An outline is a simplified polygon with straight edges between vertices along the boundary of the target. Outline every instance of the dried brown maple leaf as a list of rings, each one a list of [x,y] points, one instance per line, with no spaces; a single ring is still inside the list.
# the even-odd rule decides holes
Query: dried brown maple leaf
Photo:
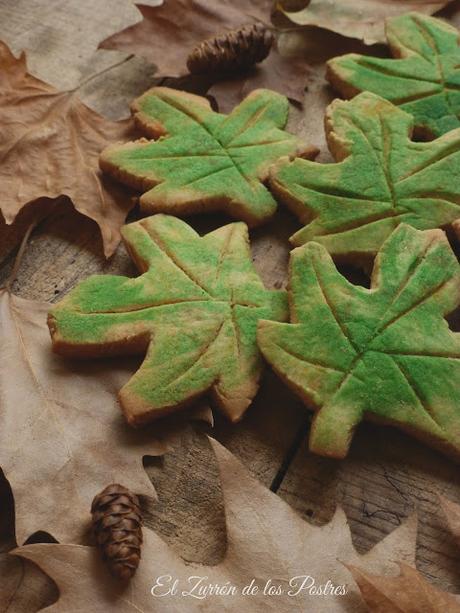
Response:
[[[141,56],[155,64],[158,69],[155,77],[179,77],[187,73],[186,60],[188,55],[196,45],[205,39],[215,35],[256,21],[269,22],[273,4],[272,0],[213,0],[166,0],[159,6],[136,5],[143,17],[142,21],[119,32],[102,41],[99,45],[100,48],[124,51]]]
[[[153,7],[142,5],[137,5],[143,17],[142,21],[115,34],[100,43],[99,48],[121,50],[141,56],[154,63],[157,67],[156,77],[182,77],[187,74],[186,61],[188,55],[196,45],[205,39],[249,23],[259,21],[269,24],[273,4],[272,0],[234,0],[230,2],[223,0],[167,0],[160,6]],[[256,67],[235,77],[217,81],[210,78],[207,87],[212,87],[209,93],[215,97],[221,111],[226,111],[245,98],[248,93],[257,88],[268,88],[279,92],[298,103],[302,102],[309,66],[303,58],[282,58],[275,46],[266,60]]]
[[[305,8],[297,12],[282,11],[294,24],[302,26],[315,26],[336,32],[344,36],[363,40],[365,44],[372,44],[385,41],[384,25],[385,19],[411,11],[416,11],[430,15],[440,10],[453,0],[342,0],[338,2],[330,0],[311,0]]]
[[[443,612],[460,613],[460,597],[441,591],[432,585],[416,570],[405,564],[400,564],[400,575],[396,577],[385,577],[372,575],[351,565],[347,566],[352,574],[371,613],[439,613]]]
[[[128,138],[131,127],[131,121],[112,122],[95,113],[80,101],[75,90],[60,92],[50,85],[28,74],[25,55],[16,58],[5,44],[0,41],[0,181],[2,188],[0,208],[7,223],[11,224],[24,205],[42,197],[54,198],[63,195],[71,198],[76,210],[97,222],[102,233],[105,254],[110,257],[120,240],[119,230],[133,204],[128,192],[104,179],[98,168],[98,156],[102,149],[111,142]]]
[[[77,611],[104,613],[110,610],[120,613],[164,611],[176,612],[213,611],[238,611],[265,612],[272,606],[278,611],[308,610],[317,613],[333,613],[348,610],[358,613],[365,611],[365,607],[348,572],[338,559],[361,564],[376,572],[397,570],[392,559],[404,556],[408,562],[414,560],[416,523],[410,519],[365,554],[360,556],[354,548],[344,512],[339,509],[330,523],[318,528],[306,522],[283,501],[253,478],[236,458],[215,441],[211,441],[219,464],[224,498],[227,533],[227,550],[223,560],[213,567],[186,563],[151,530],[144,529],[144,543],[141,564],[127,591],[110,576],[94,548],[71,545],[40,544],[21,547],[14,553],[34,562],[58,584],[60,600],[48,610],[54,613],[73,613]],[[190,591],[201,576],[204,584],[234,585],[237,589],[234,595],[215,595],[202,599],[181,595],[182,590]],[[307,584],[324,585],[345,586],[346,595],[314,595],[305,587],[298,595],[294,595],[304,580]],[[177,595],[158,597],[163,588],[155,587],[156,597],[151,591],[160,576],[164,585],[171,587],[168,576],[178,580]],[[251,596],[242,596],[241,589],[252,581],[259,588],[258,593]],[[273,588],[280,586],[282,594],[269,596],[262,591],[268,580]]]
[[[164,453],[166,446],[148,430],[137,431],[127,428],[120,415],[115,392],[129,377],[132,371],[128,364],[112,363],[108,368],[101,364],[70,364],[54,356],[51,351],[46,321],[49,304],[24,300],[2,289],[0,295],[0,464],[13,492],[15,504],[17,542],[21,543],[34,532],[43,530],[63,542],[82,542],[87,525],[89,504],[96,493],[111,482],[127,483],[135,493],[153,496],[154,491],[142,465],[143,455],[155,456]]]

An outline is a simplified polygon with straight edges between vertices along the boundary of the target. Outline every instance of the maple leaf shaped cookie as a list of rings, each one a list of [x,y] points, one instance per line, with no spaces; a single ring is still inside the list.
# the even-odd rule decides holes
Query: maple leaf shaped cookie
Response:
[[[272,169],[271,185],[274,192],[307,225],[291,237],[291,242],[297,246],[313,240],[323,244],[332,254],[343,255],[356,254],[369,256],[375,254],[392,231],[402,222],[423,230],[452,224],[460,234],[460,129],[452,131],[431,142],[415,142],[411,140],[412,117],[389,102],[371,93],[364,92],[350,101],[335,100],[327,109],[326,130],[329,147],[337,163],[323,164],[305,160],[280,160]]]
[[[184,222],[171,216],[157,215],[126,226],[122,230],[123,238],[130,253],[143,275],[134,279],[111,275],[90,277],[75,288],[50,312],[49,321],[55,351],[64,355],[87,357],[111,355],[147,353],[142,366],[120,392],[120,400],[127,420],[132,424],[139,424],[179,408],[199,395],[210,390],[222,411],[233,421],[239,420],[257,391],[262,361],[256,342],[257,319],[287,320],[286,292],[265,289],[252,264],[249,247],[247,228],[243,223],[230,224],[201,237]]]
[[[352,285],[338,271],[324,247],[314,241],[293,251],[290,264],[290,289],[291,323],[259,322],[258,344],[263,354],[283,380],[300,395],[308,407],[317,410],[310,434],[310,449],[322,455],[343,458],[347,453],[355,426],[365,418],[397,426],[460,460],[460,334],[451,331],[444,317],[460,304],[460,267],[443,232],[439,230],[421,232],[402,224],[384,244],[375,262],[370,290]]]
[[[368,90],[391,101],[413,115],[416,126],[433,136],[438,136],[460,126],[460,60],[459,33],[457,29],[441,20],[422,15],[416,11],[388,20],[386,24],[386,33],[388,42],[395,59],[385,59],[356,54],[349,54],[332,59],[328,63],[327,79],[344,97],[352,97],[360,91]]]
[[[162,87],[150,89],[132,104],[135,120],[148,136],[159,139],[155,141],[142,140],[121,145],[112,145],[104,150],[100,159],[101,168],[119,180],[137,189],[146,191],[140,198],[141,209],[148,213],[161,212],[179,214],[186,214],[211,210],[221,210],[252,225],[266,221],[276,211],[276,202],[262,182],[267,178],[270,165],[283,155],[296,155],[299,144],[297,137],[282,130],[287,121],[289,104],[287,98],[268,90],[255,90],[227,116],[213,111],[207,99],[185,92]],[[306,156],[313,156],[317,153],[313,147],[301,152]]]

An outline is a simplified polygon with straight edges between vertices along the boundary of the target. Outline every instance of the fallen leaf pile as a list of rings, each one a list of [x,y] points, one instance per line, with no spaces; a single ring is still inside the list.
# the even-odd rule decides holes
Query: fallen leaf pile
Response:
[[[136,493],[152,497],[155,493],[141,463],[143,456],[155,456],[164,453],[166,446],[148,430],[137,432],[127,428],[119,413],[116,398],[116,390],[129,376],[133,366],[113,364],[108,368],[101,364],[81,365],[67,363],[51,353],[46,318],[50,304],[27,301],[12,295],[6,290],[0,290],[0,333],[2,352],[0,369],[0,465],[14,492],[17,542],[22,543],[36,531],[45,531],[61,542],[84,542],[89,505],[94,495],[110,482],[127,482]],[[18,420],[18,406],[22,412]]]
[[[76,210],[97,222],[102,233],[105,255],[109,256],[114,252],[120,240],[120,229],[133,203],[128,192],[113,184],[102,175],[98,167],[98,157],[103,148],[111,142],[128,138],[132,130],[131,121],[112,122],[95,113],[79,100],[76,90],[60,92],[50,85],[35,78],[27,72],[25,54],[16,59],[5,44],[0,42],[0,181],[2,188],[0,209],[7,223],[12,223],[24,205],[43,197],[54,198],[63,195],[71,198]]]
[[[344,36],[361,39],[368,45],[385,41],[384,27],[385,19],[411,11],[418,11],[419,13],[432,14],[440,10],[453,0],[315,0],[311,0],[306,7],[298,11],[284,10],[285,15],[295,24],[301,26],[315,26],[336,32]]]
[[[112,578],[100,561],[96,549],[74,545],[46,544],[28,545],[15,550],[16,554],[34,562],[57,583],[60,594],[58,602],[48,610],[54,613],[71,613],[78,611],[105,613],[109,610],[121,613],[163,611],[174,612],[212,610],[226,611],[247,610],[264,613],[270,604],[280,611],[311,610],[320,613],[338,613],[347,610],[363,613],[366,609],[348,572],[340,561],[366,568],[371,572],[383,574],[397,572],[396,559],[414,565],[416,526],[415,520],[408,520],[364,555],[359,555],[354,548],[345,515],[339,508],[330,523],[318,528],[306,522],[283,501],[253,478],[235,457],[216,442],[211,440],[219,465],[224,498],[227,533],[227,549],[224,559],[214,567],[186,563],[176,554],[151,530],[144,528],[144,547],[140,565],[127,590]],[[203,584],[235,585],[239,591],[233,595],[216,595],[201,599],[191,596],[182,596],[180,592],[192,590],[193,582],[188,577],[204,577]],[[159,577],[161,581],[168,588],[177,577],[179,584],[177,595],[155,597],[151,591]],[[313,589],[332,584],[337,590],[336,595],[317,595]],[[250,583],[252,578],[259,591],[254,596],[241,595],[241,589]],[[303,590],[296,596],[304,577],[313,577],[315,588]],[[272,587],[282,589],[284,593],[270,596],[262,592],[268,580]],[[158,586],[153,593],[160,594],[167,588]]]
[[[273,7],[273,0],[237,0],[230,2],[223,0],[215,0],[211,3],[207,0],[166,0],[159,6],[137,5],[143,17],[142,21],[119,32],[101,42],[99,47],[105,49],[114,49],[139,55],[154,63],[157,67],[156,77],[181,77],[187,74],[186,62],[189,53],[204,40],[251,23],[260,22],[270,26],[270,18]],[[301,58],[283,57],[275,45],[268,57],[264,62],[239,76],[218,81],[212,77],[203,88],[216,98],[221,110],[226,111],[256,88],[271,88],[300,103],[302,102],[307,78],[310,70],[306,61]]]

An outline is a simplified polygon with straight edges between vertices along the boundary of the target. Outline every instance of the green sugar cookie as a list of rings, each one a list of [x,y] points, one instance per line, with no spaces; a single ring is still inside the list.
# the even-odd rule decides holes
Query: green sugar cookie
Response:
[[[345,97],[350,98],[359,92],[367,90],[384,97],[414,116],[415,125],[428,135],[439,136],[460,126],[460,54],[458,30],[442,20],[426,16],[416,12],[412,12],[386,21],[386,32],[389,46],[395,59],[385,59],[357,54],[348,54],[334,58],[328,62],[327,79]]]
[[[233,421],[239,420],[255,395],[263,363],[256,342],[257,321],[261,318],[285,321],[288,317],[286,292],[267,290],[253,267],[249,246],[247,227],[242,223],[229,224],[201,237],[183,221],[167,215],[157,215],[126,226],[122,229],[123,239],[129,252],[142,274],[134,279],[110,275],[90,277],[81,283],[51,310],[48,321],[55,351],[63,355],[79,357],[115,356],[125,354],[147,354],[143,364],[120,392],[120,401],[128,422],[137,425],[180,408],[201,394],[211,391],[220,409]]]
[[[316,411],[310,434],[310,449],[319,454],[341,459],[347,454],[355,427],[364,419],[395,425],[447,454],[460,460],[460,334],[451,331],[444,317],[460,304],[460,267],[443,232],[438,229],[422,232],[402,224],[385,242],[375,261],[370,289],[352,285],[337,270],[325,248],[314,241],[294,250],[291,255],[289,290],[291,323],[259,322],[258,339],[260,350],[276,372],[304,401],[307,407]]]
[[[281,160],[272,168],[271,179],[272,191],[307,225],[291,237],[291,242],[297,246],[313,240],[324,245],[330,253],[341,255],[373,256],[391,232],[402,222],[423,230],[452,224],[460,234],[460,129],[454,130],[431,142],[414,142],[411,138],[413,118],[399,108],[372,93],[362,93],[350,101],[335,100],[327,109],[326,130],[329,147],[337,163],[323,164],[305,160]]]
[[[272,216],[276,209],[276,202],[262,182],[267,178],[269,166],[281,156],[313,156],[317,153],[313,147],[299,151],[300,142],[297,137],[282,130],[287,122],[289,105],[287,98],[268,90],[255,90],[227,116],[213,111],[207,98],[163,87],[155,87],[133,102],[132,109],[136,122],[149,137],[159,139],[155,141],[144,140],[110,146],[101,153],[100,164],[102,169],[124,183],[145,192],[140,198],[141,209],[147,213],[161,212],[182,215],[205,211],[220,210],[251,225],[260,224]]]

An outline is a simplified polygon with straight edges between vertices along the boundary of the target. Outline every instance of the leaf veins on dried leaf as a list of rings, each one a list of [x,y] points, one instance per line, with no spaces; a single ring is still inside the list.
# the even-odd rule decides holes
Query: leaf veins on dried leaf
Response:
[[[311,0],[306,8],[295,12],[283,11],[286,16],[294,23],[301,26],[315,26],[333,31],[348,37],[362,39],[367,45],[385,41],[384,26],[385,19],[410,11],[415,11],[430,15],[440,10],[452,0],[346,0],[337,1],[325,0]]]
[[[63,542],[82,542],[88,516],[89,505],[94,495],[110,482],[128,483],[132,491],[153,497],[154,491],[142,465],[142,457],[161,455],[165,450],[165,444],[153,436],[151,431],[136,432],[127,428],[120,417],[116,399],[116,389],[130,377],[130,366],[111,363],[109,371],[102,364],[72,365],[53,355],[50,349],[46,318],[50,304],[29,301],[13,296],[6,290],[0,290],[0,334],[2,353],[0,368],[0,465],[11,486],[15,501],[17,543],[22,543],[35,531],[45,531]]]
[[[440,613],[444,611],[451,613],[460,613],[460,602],[459,597],[440,590],[432,585],[416,570],[405,564],[400,564],[400,575],[396,577],[377,576],[361,570],[351,565],[348,567],[360,589],[362,595],[371,613]]]
[[[80,611],[103,613],[109,610],[121,613],[161,611],[201,611],[208,606],[209,610],[228,611],[247,610],[249,598],[251,613],[266,612],[268,597],[261,592],[267,579],[289,591],[289,578],[308,574],[315,578],[317,584],[325,584],[329,580],[335,585],[347,584],[348,593],[344,596],[311,596],[305,591],[297,596],[280,595],[271,597],[278,611],[313,610],[317,613],[343,613],[344,608],[360,613],[366,609],[348,572],[338,559],[364,566],[372,572],[396,572],[397,567],[392,560],[399,559],[414,564],[416,522],[412,518],[363,555],[359,555],[354,548],[345,515],[339,508],[331,522],[321,527],[312,526],[295,513],[287,504],[249,475],[240,462],[218,443],[211,440],[219,463],[224,500],[227,531],[227,551],[223,560],[213,567],[186,563],[151,530],[144,529],[145,539],[141,563],[127,591],[110,576],[93,548],[71,545],[46,544],[28,545],[15,550],[16,554],[34,562],[58,584],[60,600],[48,610],[54,613]],[[188,576],[206,576],[206,582],[223,584],[227,581],[241,589],[254,578],[261,591],[255,596],[211,596],[206,601],[178,596],[156,598],[150,594],[155,577],[167,574],[179,579],[181,589],[189,589]]]
[[[257,21],[269,24],[273,2],[269,0],[237,0],[229,3],[224,0],[214,0],[212,3],[206,0],[167,0],[160,6],[154,7],[142,5],[137,5],[143,17],[142,21],[119,32],[101,42],[99,48],[124,51],[142,56],[157,66],[156,77],[180,77],[187,74],[186,62],[188,55],[196,45],[208,38]],[[302,103],[309,67],[307,62],[300,58],[282,58],[275,45],[268,58],[254,69],[232,78],[224,78],[221,82],[209,80],[210,92],[216,99],[221,110],[226,111],[256,88],[268,88],[279,92],[297,102]]]
[[[258,21],[269,23],[272,4],[272,0],[236,0],[229,2],[222,0],[173,0],[166,0],[161,6],[153,7],[140,4],[136,5],[143,17],[142,21],[115,34],[100,43],[99,48],[119,50],[139,55],[154,63],[158,68],[157,77],[179,77],[187,73],[186,64],[187,56],[198,43],[221,32],[225,32]]]
[[[111,142],[128,138],[131,131],[131,121],[112,122],[97,114],[82,103],[77,96],[77,90],[60,92],[50,85],[28,74],[25,55],[15,58],[7,46],[0,41],[0,179],[2,190],[0,209],[7,223],[11,224],[24,205],[41,197],[55,198],[63,194],[71,198],[76,209],[97,223],[102,233],[105,254],[110,257],[120,240],[119,230],[133,204],[128,192],[101,175],[98,166],[98,157],[101,150]]]

